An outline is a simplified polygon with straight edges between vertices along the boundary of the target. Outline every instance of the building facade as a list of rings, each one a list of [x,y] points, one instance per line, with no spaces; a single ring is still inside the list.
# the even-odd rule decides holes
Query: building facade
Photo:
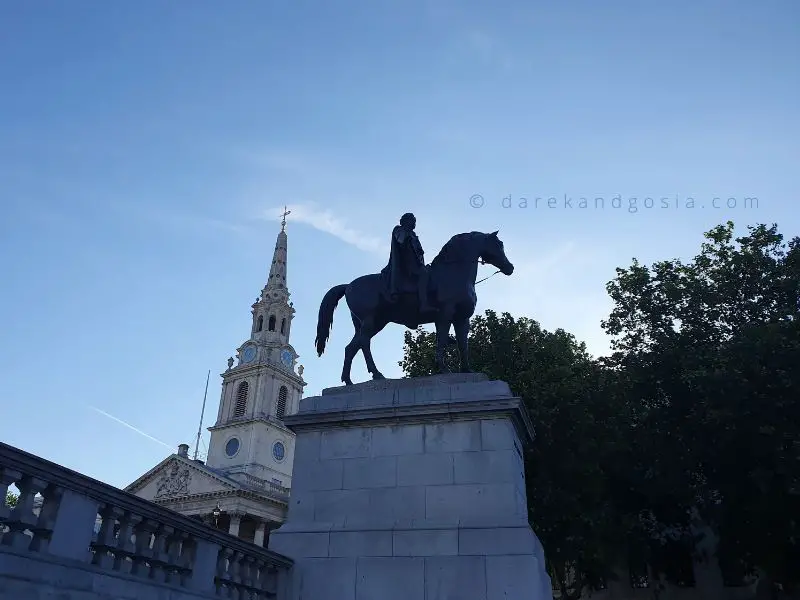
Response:
[[[211,434],[206,461],[191,459],[186,444],[128,486],[124,490],[181,513],[201,520],[261,546],[267,546],[270,531],[285,521],[292,475],[295,436],[283,423],[283,418],[297,411],[305,384],[302,378],[303,367],[297,363],[298,356],[290,342],[291,325],[295,314],[287,284],[287,266],[288,244],[285,216],[277,237],[267,282],[251,308],[251,326],[249,335],[236,350],[236,357],[229,357],[227,370],[221,374],[222,390],[215,424],[208,428]]]

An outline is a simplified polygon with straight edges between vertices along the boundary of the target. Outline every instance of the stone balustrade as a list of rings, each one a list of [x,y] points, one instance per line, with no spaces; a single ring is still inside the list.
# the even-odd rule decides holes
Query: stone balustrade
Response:
[[[288,502],[290,491],[289,489],[274,482],[265,480],[249,474],[246,474],[246,480],[248,484],[254,487],[262,489],[270,493],[272,496]]]
[[[0,492],[4,501],[9,486],[14,485],[20,492],[16,506],[12,508],[0,501],[0,598],[40,598],[35,588],[42,585],[49,564],[62,570],[50,583],[60,590],[65,587],[64,572],[91,574],[82,581],[104,580],[104,590],[115,587],[108,577],[124,580],[127,591],[141,585],[143,590],[127,593],[126,597],[185,599],[214,597],[260,599],[283,598],[281,588],[292,565],[291,559],[239,539],[192,519],[0,442]],[[109,597],[98,592],[97,596],[79,594],[80,598]],[[168,595],[153,589],[152,585],[170,590]]]

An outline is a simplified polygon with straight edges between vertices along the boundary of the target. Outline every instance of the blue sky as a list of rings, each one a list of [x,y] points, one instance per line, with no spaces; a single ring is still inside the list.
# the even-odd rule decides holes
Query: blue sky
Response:
[[[327,288],[381,268],[387,261],[389,232],[402,213],[413,210],[428,258],[455,232],[498,229],[517,272],[479,285],[479,313],[489,308],[538,319],[546,328],[564,327],[601,355],[609,346],[599,324],[611,309],[604,287],[618,265],[696,254],[704,231],[730,218],[740,225],[777,222],[786,234],[799,235],[798,194],[800,41],[800,6],[787,1],[563,2],[412,0],[128,2],[44,1],[4,4],[0,12],[0,306],[0,380],[3,392],[0,440],[121,487],[134,480],[182,442],[194,442],[207,370],[212,372],[207,415],[215,415],[227,356],[250,334],[250,306],[264,284],[278,228],[277,210],[289,204],[289,285],[297,312],[291,339],[301,356],[310,395],[338,382],[344,345],[353,332],[344,307],[339,307],[328,352],[319,359],[312,350],[318,305]],[[399,376],[403,329],[396,325],[374,340],[374,357],[386,376]],[[637,212],[611,206],[615,195],[639,198]],[[605,198],[605,209],[576,208],[580,196]],[[355,361],[354,380],[367,378],[362,357]],[[469,206],[472,194],[484,196],[481,209]],[[558,197],[553,209],[534,198]],[[125,421],[151,437],[137,433],[106,415]],[[655,199],[656,208],[640,208],[646,196]],[[744,207],[745,197],[758,197],[758,207]]]

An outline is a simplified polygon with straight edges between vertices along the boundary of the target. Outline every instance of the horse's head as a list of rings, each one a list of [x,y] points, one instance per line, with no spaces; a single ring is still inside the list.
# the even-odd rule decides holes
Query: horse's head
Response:
[[[480,257],[485,263],[493,265],[503,274],[508,276],[513,273],[514,267],[505,254],[503,242],[498,237],[498,230],[490,234],[485,234],[483,248],[481,252]]]

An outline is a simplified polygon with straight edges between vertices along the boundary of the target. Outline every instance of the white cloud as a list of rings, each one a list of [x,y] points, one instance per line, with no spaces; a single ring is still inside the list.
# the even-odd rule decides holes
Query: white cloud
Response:
[[[359,231],[348,224],[346,220],[336,216],[330,209],[321,209],[317,205],[309,203],[307,204],[296,204],[288,205],[287,208],[291,213],[287,220],[303,223],[323,232],[334,236],[346,243],[366,252],[384,255],[386,250],[384,241]],[[280,219],[284,209],[283,207],[265,210],[266,216],[271,219]]]

